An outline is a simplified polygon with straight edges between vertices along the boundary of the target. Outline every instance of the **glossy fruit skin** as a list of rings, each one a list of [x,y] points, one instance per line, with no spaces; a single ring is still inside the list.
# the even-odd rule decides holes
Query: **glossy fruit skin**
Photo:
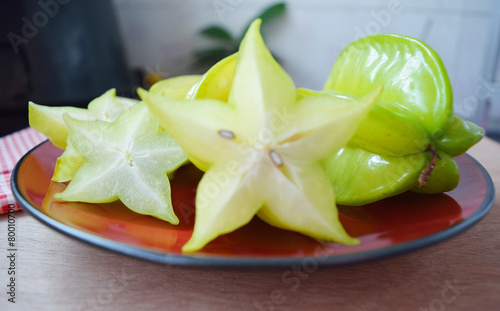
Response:
[[[374,202],[387,197],[393,196],[406,191],[414,187],[422,169],[424,169],[428,160],[425,154],[423,153],[398,157],[386,156],[377,154],[358,148],[347,145],[340,152],[324,161],[323,165],[334,187],[338,204],[358,206]]]
[[[420,40],[396,34],[376,34],[364,38],[350,44],[343,50],[337,59],[324,88],[356,96],[362,96],[368,90],[379,85],[384,85],[384,91],[381,96],[379,106],[387,106],[391,111],[395,105],[411,111],[433,138],[436,134],[440,135],[440,130],[449,126],[452,122],[453,108],[452,104],[453,100],[451,87],[446,70],[438,54]]]
[[[349,142],[351,146],[360,148],[380,155],[396,157],[415,154],[426,148],[430,142],[430,138],[424,128],[409,110],[397,106],[390,110],[387,104],[379,100],[377,105],[373,107],[366,119],[358,127],[354,135]],[[327,94],[331,96],[353,100],[355,97],[331,91],[316,91],[305,89],[298,89],[297,93],[300,98],[315,95]]]
[[[430,176],[425,187],[420,187],[416,186],[411,189],[412,191],[422,193],[438,193],[450,191],[457,187],[459,182],[459,172],[458,167],[454,159],[449,155],[442,151],[439,154],[440,159],[437,159],[434,170]]]
[[[445,130],[442,136],[435,140],[435,144],[438,149],[446,152],[452,157],[460,155],[466,152],[471,146],[475,144],[483,137],[485,133],[483,128],[469,121],[463,119],[456,115],[454,115],[452,124]]]
[[[453,114],[453,103],[451,87],[445,68],[436,52],[419,40],[405,36],[393,34],[378,34],[363,38],[347,46],[340,54],[325,85],[325,90],[332,91],[345,96],[361,96],[364,91],[376,85],[384,84],[384,90],[378,102],[343,151],[327,159],[323,163],[337,192],[337,199],[340,204],[351,205],[360,205],[373,202],[409,190],[428,193],[437,193],[451,190],[457,186],[459,178],[458,170],[452,157],[462,154],[484,136],[484,130],[476,125]],[[427,166],[433,156],[427,151],[429,146],[435,146],[438,156],[443,156],[437,160],[435,170],[424,187],[417,186],[421,171]],[[378,165],[372,165],[375,159]]]

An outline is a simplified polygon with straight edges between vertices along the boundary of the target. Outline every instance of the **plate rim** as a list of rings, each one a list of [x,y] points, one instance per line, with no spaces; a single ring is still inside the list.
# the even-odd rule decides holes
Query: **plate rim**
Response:
[[[495,199],[494,185],[490,175],[486,170],[477,160],[467,153],[464,154],[479,168],[486,183],[486,192],[482,202],[470,216],[448,228],[419,239],[377,249],[344,254],[316,256],[290,257],[286,258],[276,257],[236,257],[202,254],[172,254],[140,247],[98,236],[78,229],[62,223],[40,211],[37,207],[32,205],[29,201],[21,192],[17,182],[19,170],[27,158],[38,148],[44,144],[49,143],[49,140],[45,140],[32,148],[21,157],[13,169],[10,182],[14,197],[23,210],[45,225],[79,241],[124,255],[148,261],[164,264],[182,266],[233,267],[283,267],[308,264],[312,262],[314,267],[339,266],[354,264],[386,258],[421,249],[446,240],[466,230],[478,222],[490,211]]]

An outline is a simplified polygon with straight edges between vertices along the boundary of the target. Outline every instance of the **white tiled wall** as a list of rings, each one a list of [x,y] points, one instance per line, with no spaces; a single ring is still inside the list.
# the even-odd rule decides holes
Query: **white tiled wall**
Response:
[[[287,14],[273,23],[266,34],[268,47],[277,55],[297,86],[321,89],[337,55],[346,44],[363,35],[379,32],[389,32],[409,35],[423,40],[439,53],[447,69],[454,89],[455,110],[462,115],[479,123],[482,110],[481,103],[485,93],[499,99],[493,102],[493,113],[490,118],[500,118],[500,88],[496,91],[497,85],[486,82],[494,72],[494,65],[497,55],[491,55],[498,45],[500,9],[500,1],[490,0],[473,1],[461,0],[372,0],[288,0]],[[240,33],[247,23],[265,7],[278,1],[268,0],[255,1],[247,0],[114,0],[130,64],[135,67],[162,72],[170,76],[188,73],[192,50],[210,44],[197,35],[202,28],[214,24],[228,27],[235,35]]]

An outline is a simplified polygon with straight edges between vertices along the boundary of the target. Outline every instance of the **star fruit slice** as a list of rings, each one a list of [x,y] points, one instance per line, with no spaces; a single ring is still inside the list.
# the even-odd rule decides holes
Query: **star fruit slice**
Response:
[[[477,126],[458,117],[453,114],[451,86],[445,69],[437,53],[421,41],[406,36],[391,34],[376,34],[352,43],[343,50],[337,59],[324,89],[352,96],[361,96],[376,85],[383,84],[384,90],[374,108],[360,126],[347,146],[348,150],[332,156],[323,162],[338,195],[338,202],[347,205],[360,205],[373,202],[418,187],[419,192],[437,193],[453,189],[458,183],[458,169],[453,159],[449,160],[447,155],[458,155],[464,152],[483,137],[484,131]],[[386,131],[379,131],[381,122],[390,125]],[[432,161],[436,163],[435,172],[427,169]]]
[[[57,158],[53,177],[52,175],[52,180],[56,182],[66,182],[72,180],[78,170],[85,161],[84,157],[78,153],[69,140],[67,140],[66,148],[62,155]]]
[[[95,116],[103,115],[108,119],[105,121],[114,121],[119,114],[130,106],[138,102],[136,100],[120,97],[115,97],[114,90],[111,90],[89,105],[89,110],[94,110],[90,117]],[[79,154],[68,141],[67,145],[63,154],[57,160],[52,180],[58,182],[66,182],[72,180],[78,169],[86,159]],[[151,92],[157,92],[162,95],[178,98],[185,98],[192,87],[200,80],[201,76],[197,75],[187,75],[163,80],[156,83],[151,87]],[[59,109],[57,111],[57,118],[63,110]],[[94,108],[100,103],[98,111]],[[83,110],[76,110],[81,114]],[[85,115],[83,119],[89,119]],[[168,175],[173,175],[173,172]],[[42,109],[46,108],[42,106]]]
[[[157,93],[162,96],[166,96],[179,99],[185,99],[188,93],[194,85],[198,83],[202,77],[199,75],[183,75],[185,76],[180,76],[162,80],[152,85],[150,89],[151,92]]]
[[[90,102],[87,109],[72,107],[53,107],[38,105],[32,102],[29,105],[29,118],[30,126],[47,136],[52,143],[57,147],[66,150],[57,160],[52,180],[58,182],[65,182],[71,180],[78,169],[85,160],[67,141],[68,130],[62,116],[66,113],[75,118],[81,120],[102,120],[110,122],[114,121],[122,112],[138,102],[137,100],[116,96],[116,89],[110,89],[102,95],[98,97]]]
[[[87,108],[65,107],[53,107],[38,105],[32,102],[29,103],[29,123],[31,127],[47,136],[50,141],[57,147],[65,150],[68,131],[63,119],[63,114],[67,113],[72,117],[81,120],[94,120],[113,121],[124,111],[138,102],[137,100],[116,96],[116,89],[110,89],[102,95],[91,101]]]
[[[359,193],[363,193],[359,204],[369,203],[381,197],[385,197],[403,192],[413,187],[421,172],[425,167],[429,157],[419,152],[429,144],[430,140],[429,136],[423,127],[408,109],[389,110],[383,106],[377,106],[372,108],[368,116],[360,125],[349,143],[357,147],[343,149],[343,153],[339,153],[324,163],[327,174],[340,180],[332,180],[334,184],[342,182],[343,186],[336,189],[337,202],[342,203],[351,198],[359,197]],[[235,54],[221,61],[208,71],[200,81],[190,92],[194,98],[208,98],[226,101],[231,87],[234,74]],[[318,91],[300,88],[297,92],[297,98],[301,99],[313,95],[334,96],[343,99],[354,100],[354,97],[332,91]],[[215,86],[211,92],[199,91],[208,89],[208,84]],[[421,137],[418,141],[407,137]],[[396,142],[389,145],[380,141]],[[363,163],[353,167],[352,162]],[[379,134],[375,137],[370,134],[374,132]],[[374,186],[373,182],[377,182],[379,186]],[[363,171],[370,175],[362,175]],[[372,169],[366,170],[366,165]],[[393,129],[400,128],[399,132]],[[348,201],[352,205],[352,201]]]
[[[197,188],[195,225],[192,237],[183,247],[184,252],[198,251],[215,238],[245,225],[256,215],[273,226],[302,233],[315,238],[349,244],[356,244],[360,242],[346,233],[338,218],[333,188],[320,164],[320,160],[336,152],[348,141],[379,95],[381,87],[354,103],[349,100],[326,95],[310,96],[298,101],[292,80],[273,58],[263,41],[259,31],[261,20],[255,20],[249,28],[241,44],[227,102],[211,99],[178,100],[139,89],[138,93],[154,114],[159,116],[161,125],[172,135],[195,165],[206,171]]]
[[[237,54],[233,54],[220,61],[209,69],[203,76],[195,75],[188,75],[176,77],[160,81],[155,84],[150,88],[150,92],[176,99],[218,99],[222,101],[227,101],[232,80],[232,78],[236,62]]]
[[[237,53],[236,53],[223,59],[210,68],[203,76],[190,90],[188,94],[188,98],[193,99],[217,99],[226,102],[228,101],[229,94],[232,84],[233,76],[236,64],[237,57]]]
[[[77,201],[89,203],[105,203],[120,200],[130,209],[135,212],[156,217],[177,225],[178,219],[173,211],[170,194],[170,184],[166,174],[173,171],[186,162],[187,158],[182,150],[166,132],[159,130],[159,124],[144,103],[139,103],[128,109],[113,122],[97,121],[83,121],[72,118],[67,114],[62,115],[69,131],[68,141],[85,160],[66,189],[62,192],[55,195],[55,199],[61,201]]]

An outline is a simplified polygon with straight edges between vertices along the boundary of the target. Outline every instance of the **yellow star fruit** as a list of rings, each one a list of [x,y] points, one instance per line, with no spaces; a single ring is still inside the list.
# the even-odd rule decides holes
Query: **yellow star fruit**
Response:
[[[167,130],[183,149],[191,161],[205,173],[197,188],[195,225],[192,237],[183,247],[183,251],[190,252],[199,250],[216,237],[234,230],[246,224],[256,215],[271,225],[288,230],[296,231],[315,238],[349,244],[358,244],[358,240],[349,236],[340,223],[335,203],[334,191],[319,161],[337,152],[346,144],[370,110],[380,93],[381,86],[362,98],[350,100],[324,94],[297,99],[295,85],[287,74],[273,58],[263,41],[259,31],[261,20],[256,20],[250,27],[242,41],[235,65],[234,75],[227,102],[215,99],[178,99],[139,89],[139,95],[154,114],[158,116],[162,127]]]
[[[173,171],[186,162],[187,158],[182,150],[166,132],[159,129],[159,124],[144,103],[140,103],[133,106],[124,112],[113,123],[102,121],[82,121],[71,118],[68,114],[62,115],[69,131],[68,140],[77,153],[86,159],[78,169],[72,180],[64,191],[54,196],[56,200],[65,201],[77,201],[91,203],[108,203],[119,199],[132,211],[142,214],[151,215],[174,224],[179,222],[173,210],[170,194],[171,190],[167,174]]]

